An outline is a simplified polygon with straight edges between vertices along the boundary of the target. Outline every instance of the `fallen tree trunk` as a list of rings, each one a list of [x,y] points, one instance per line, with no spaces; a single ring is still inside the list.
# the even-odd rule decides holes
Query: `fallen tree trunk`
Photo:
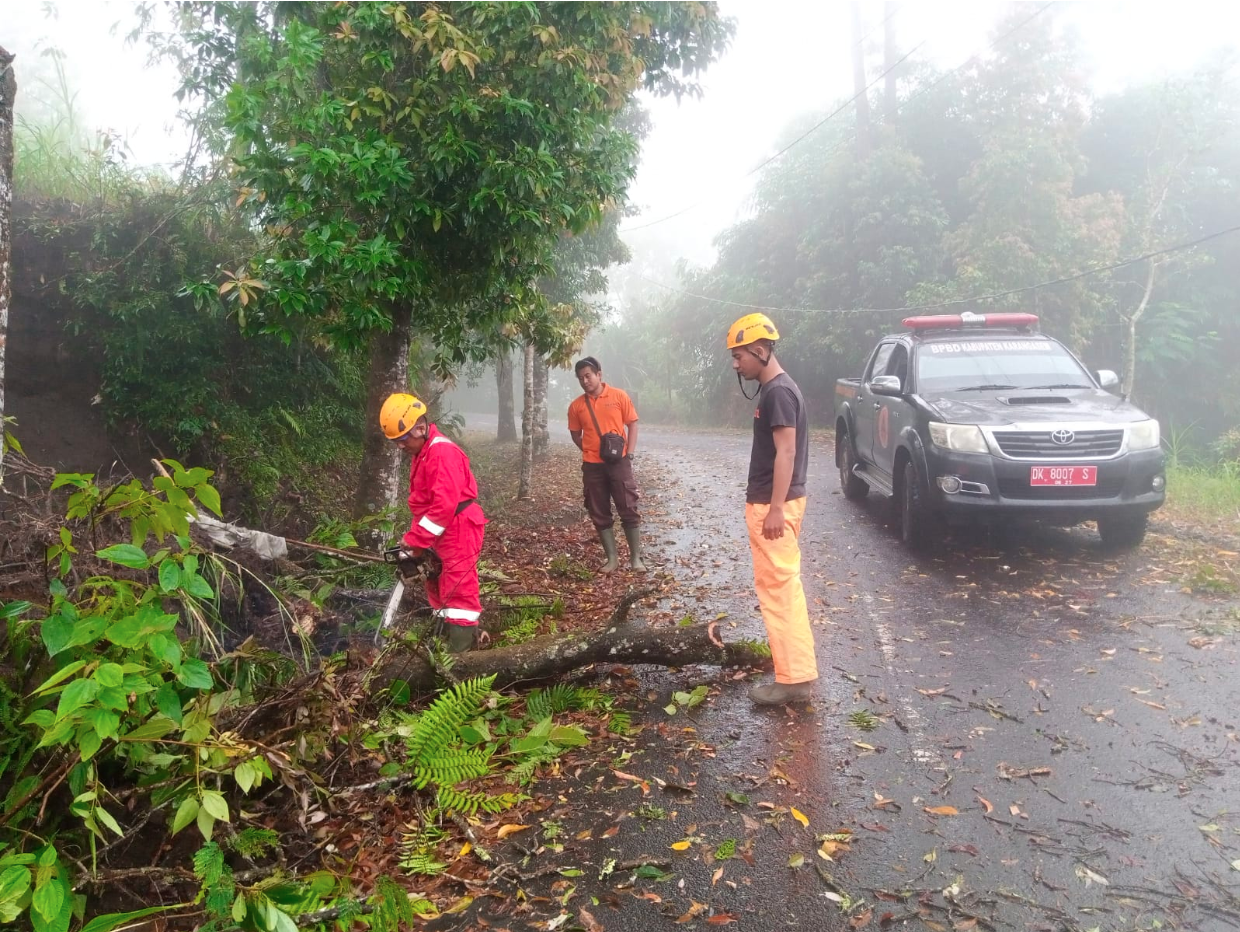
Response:
[[[770,661],[748,643],[725,643],[719,638],[717,621],[681,627],[655,628],[618,624],[594,634],[573,636],[557,635],[541,637],[522,644],[458,654],[451,668],[452,678],[463,679],[494,675],[496,688],[561,676],[578,669],[597,663],[648,664],[672,667],[701,664],[729,667],[770,668]],[[428,693],[442,686],[442,678],[423,651],[395,644],[380,656],[368,677],[372,693],[397,681],[406,681],[412,694]]]

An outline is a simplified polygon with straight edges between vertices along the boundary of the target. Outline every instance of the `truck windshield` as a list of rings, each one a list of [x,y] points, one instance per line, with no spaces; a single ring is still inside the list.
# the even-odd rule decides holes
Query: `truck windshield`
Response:
[[[1015,340],[982,340],[926,343],[918,347],[916,357],[916,390],[922,394],[974,390],[1028,390],[1050,387],[1092,387],[1092,380],[1079,363],[1059,344],[1053,340],[1032,338]]]

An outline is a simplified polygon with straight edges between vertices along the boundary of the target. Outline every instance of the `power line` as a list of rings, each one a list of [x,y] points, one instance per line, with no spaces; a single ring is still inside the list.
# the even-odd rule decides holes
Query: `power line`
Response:
[[[895,113],[920,98],[1023,28],[1054,4],[1057,0],[1049,0],[1028,17],[1022,20],[1012,28],[977,51],[959,65],[944,74],[896,107]],[[776,160],[850,106],[898,67],[929,40],[923,40],[890,67],[867,85],[863,90],[782,149],[740,177],[738,181],[748,177]],[[620,229],[620,233],[639,231],[681,216],[701,205],[707,199],[704,197],[675,212],[646,223]],[[852,138],[832,147],[829,154],[838,150]]]
[[[763,306],[723,300],[681,289],[638,275],[640,280],[680,295],[721,305],[756,311],[780,313],[856,314],[863,313],[901,313],[942,309],[961,305],[994,300],[1075,281],[1094,275],[1112,271],[1170,254],[1192,248],[1202,244],[1240,231],[1240,224],[1205,235],[1193,240],[1105,265],[1091,267],[1063,277],[1017,288],[925,304],[883,308],[807,308]]]
[[[790,143],[741,176],[737,180],[742,180],[757,172],[777,159],[852,105],[923,46],[927,40],[923,40],[875,78],[855,95]],[[701,205],[707,199],[703,197],[674,213],[636,226],[622,228],[619,232],[632,232],[653,226],[682,215]]]

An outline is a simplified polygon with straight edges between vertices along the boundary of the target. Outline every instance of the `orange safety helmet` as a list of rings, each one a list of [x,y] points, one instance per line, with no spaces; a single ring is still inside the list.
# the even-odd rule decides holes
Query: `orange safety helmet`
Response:
[[[413,395],[406,393],[396,393],[389,396],[382,405],[379,417],[380,425],[385,436],[391,440],[397,440],[411,431],[419,419],[427,414],[428,410],[426,405]]]
[[[764,313],[751,313],[740,318],[731,326],[727,338],[727,346],[728,350],[753,343],[760,339],[775,341],[779,340],[779,333],[773,322]]]

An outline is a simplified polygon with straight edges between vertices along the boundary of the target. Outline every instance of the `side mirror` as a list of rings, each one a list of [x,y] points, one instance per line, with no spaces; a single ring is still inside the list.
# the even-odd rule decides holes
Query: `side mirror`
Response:
[[[903,387],[901,381],[897,376],[883,375],[872,379],[868,385],[871,394],[882,396],[898,397],[903,394]]]
[[[1117,387],[1120,383],[1119,377],[1114,371],[1106,369],[1099,369],[1096,374],[1099,384],[1104,389],[1111,389]]]

